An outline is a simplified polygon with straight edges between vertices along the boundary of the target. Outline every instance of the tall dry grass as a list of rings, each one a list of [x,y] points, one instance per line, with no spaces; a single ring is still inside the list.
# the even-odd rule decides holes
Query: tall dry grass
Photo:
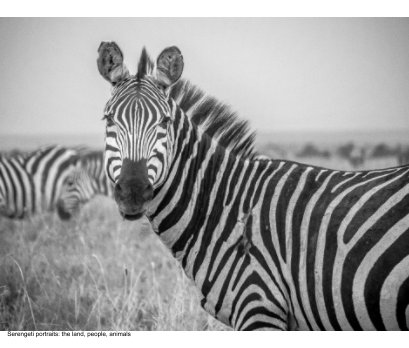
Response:
[[[0,330],[225,330],[225,326],[208,315],[200,306],[196,290],[179,265],[151,230],[148,222],[125,222],[119,216],[114,202],[102,197],[90,203],[73,221],[63,222],[53,213],[42,214],[26,220],[16,221],[0,218]]]

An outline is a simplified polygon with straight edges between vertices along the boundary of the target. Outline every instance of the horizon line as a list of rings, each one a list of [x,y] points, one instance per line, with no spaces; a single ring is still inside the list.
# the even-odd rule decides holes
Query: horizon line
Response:
[[[369,133],[373,132],[377,133],[386,132],[398,132],[402,133],[407,132],[409,133],[409,127],[407,128],[379,129],[347,129],[309,129],[305,130],[299,129],[291,129],[269,130],[264,130],[250,129],[250,131],[253,131],[259,134],[278,133]],[[36,132],[34,133],[20,133],[14,132],[4,133],[0,131],[0,136],[62,136],[60,135],[69,136],[103,136],[104,134],[97,132],[93,132],[75,133],[71,132],[63,133],[65,132],[45,133]]]

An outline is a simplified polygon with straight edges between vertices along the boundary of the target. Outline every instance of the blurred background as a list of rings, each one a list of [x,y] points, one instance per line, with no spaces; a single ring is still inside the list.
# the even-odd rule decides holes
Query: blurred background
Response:
[[[259,152],[272,158],[289,159],[335,169],[354,170],[382,168],[409,163],[409,18],[132,18],[108,19],[68,18],[1,18],[0,23],[0,77],[0,152],[7,153],[34,150],[43,145],[58,144],[69,146],[83,145],[98,150],[104,147],[104,123],[101,119],[104,106],[110,95],[110,85],[99,76],[96,65],[97,50],[101,41],[116,41],[122,49],[128,69],[134,74],[142,47],[146,46],[153,59],[166,47],[176,44],[183,52],[185,65],[183,76],[211,95],[230,105],[257,132],[256,145]],[[54,212],[45,212],[19,221],[0,217],[0,330],[218,330],[227,328],[200,309],[198,294],[177,263],[155,235],[146,220],[132,223],[122,220],[112,199],[101,196],[88,203],[72,221],[60,221]]]

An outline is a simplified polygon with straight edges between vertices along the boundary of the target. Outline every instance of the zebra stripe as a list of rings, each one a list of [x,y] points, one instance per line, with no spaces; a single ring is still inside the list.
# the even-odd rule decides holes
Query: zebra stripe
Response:
[[[177,82],[183,62],[179,50],[173,47],[161,52],[155,70],[141,69],[135,78],[128,75],[110,81],[115,87],[104,111],[107,121],[106,144],[106,169],[115,185],[115,198],[125,218],[139,217],[140,210],[148,216],[155,232],[181,264],[187,276],[193,280],[200,292],[204,309],[223,322],[239,330],[271,329],[338,330],[409,329],[409,222],[409,166],[358,172],[332,170],[288,161],[259,158],[252,149],[252,139],[243,123],[234,117],[226,117],[226,109],[212,98],[208,98],[187,82]],[[142,195],[145,175],[154,188],[153,197],[140,204],[138,192]],[[110,61],[106,56],[119,49],[114,43],[102,43],[99,61]],[[118,67],[106,66],[107,71],[127,71],[119,59]],[[149,61],[144,50],[140,61]]]
[[[0,156],[0,215],[6,216],[10,218],[22,218],[23,216],[34,212],[35,204],[35,196],[34,185],[31,177],[24,168],[23,158],[19,155],[14,155],[12,156]]]

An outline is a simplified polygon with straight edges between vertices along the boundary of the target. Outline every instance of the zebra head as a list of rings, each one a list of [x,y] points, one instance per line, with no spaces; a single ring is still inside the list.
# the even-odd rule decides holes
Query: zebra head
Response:
[[[132,220],[142,217],[146,210],[148,204],[153,197],[153,191],[163,183],[167,176],[173,155],[175,131],[172,125],[174,120],[172,102],[168,96],[169,88],[178,81],[183,70],[183,58],[180,51],[177,47],[166,48],[158,57],[154,65],[143,48],[138,67],[136,76],[131,76],[123,61],[123,54],[115,42],[102,42],[98,50],[99,54],[97,61],[100,74],[113,85],[112,95],[106,105],[104,112],[104,117],[106,124],[105,168],[108,176],[115,186],[114,191],[114,197],[118,205],[120,213],[124,218]]]
[[[111,196],[112,194],[111,182],[107,178],[105,174],[103,151],[91,151],[87,149],[81,149],[79,160],[77,162],[75,167],[66,178],[63,183],[57,203],[57,211],[61,219],[68,219],[78,212],[82,205],[93,199],[97,195],[102,195]]]
[[[61,220],[68,220],[76,213],[77,213],[81,205],[89,201],[98,193],[96,187],[93,182],[93,180],[87,172],[81,168],[76,168],[64,181],[60,197],[57,202],[57,211]]]

